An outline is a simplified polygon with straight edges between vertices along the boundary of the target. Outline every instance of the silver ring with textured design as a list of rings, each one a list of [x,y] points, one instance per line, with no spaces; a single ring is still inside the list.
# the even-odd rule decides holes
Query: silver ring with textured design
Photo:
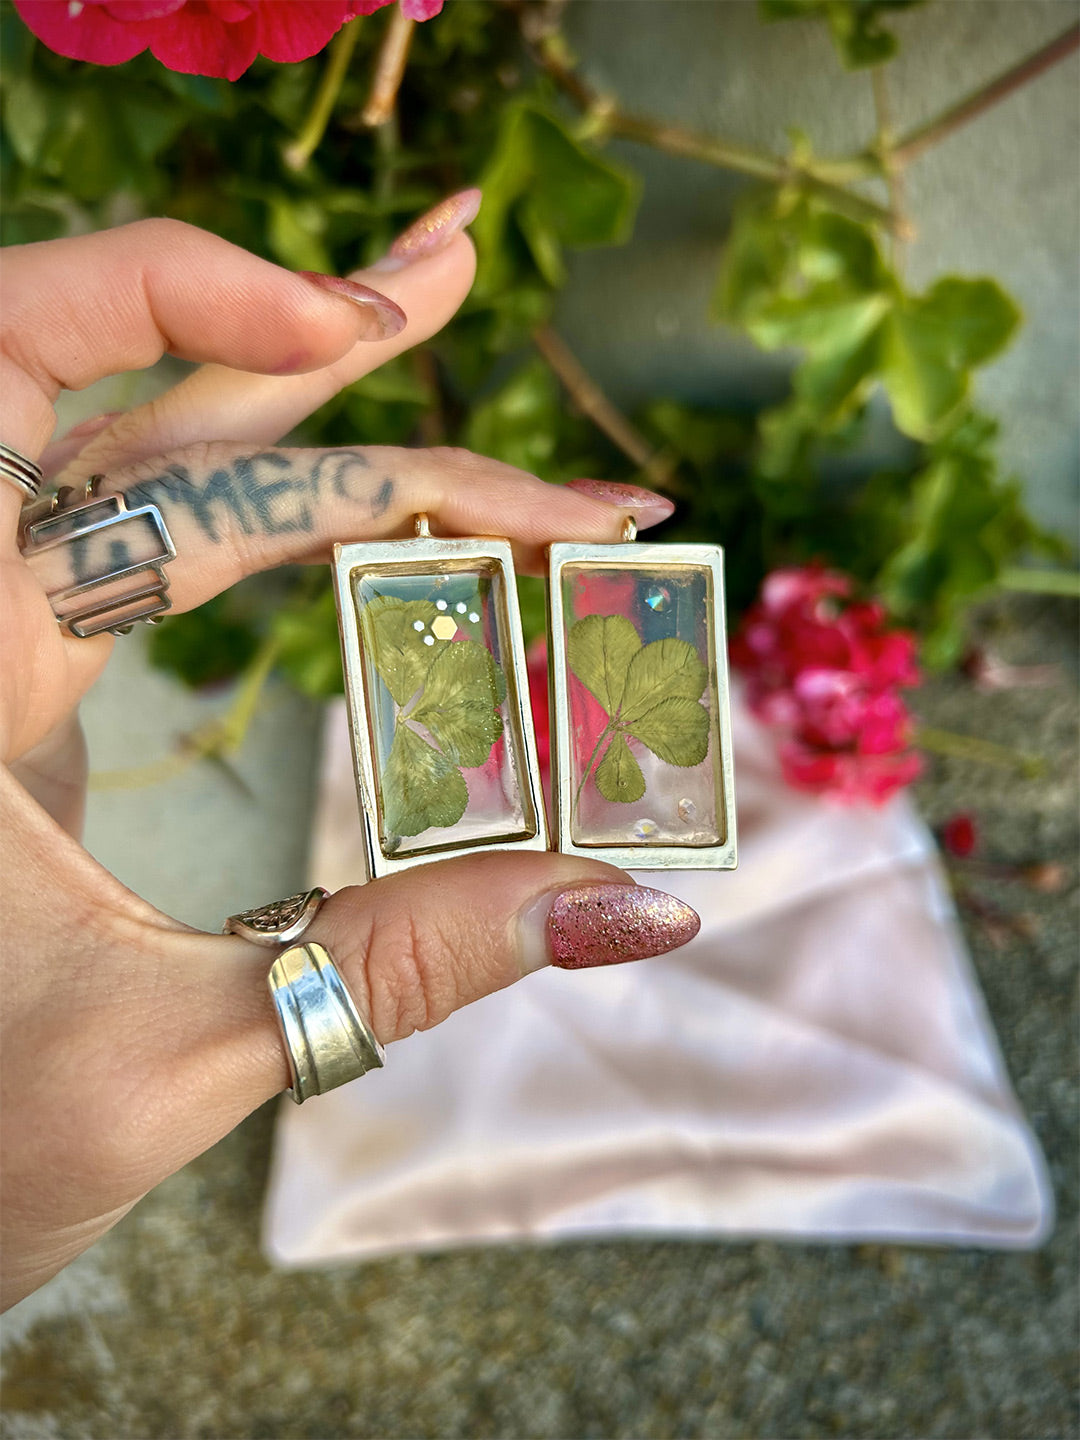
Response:
[[[359,1011],[327,949],[313,942],[289,947],[276,958],[267,977],[292,1078],[289,1094],[296,1104],[340,1086],[384,1064],[385,1051]]]
[[[38,465],[13,448],[0,442],[0,474],[17,487],[26,499],[31,501],[37,498],[43,481],[43,471]]]
[[[292,945],[304,934],[330,893],[321,886],[307,891],[229,916],[222,927],[223,933],[232,933],[259,945],[276,948]]]

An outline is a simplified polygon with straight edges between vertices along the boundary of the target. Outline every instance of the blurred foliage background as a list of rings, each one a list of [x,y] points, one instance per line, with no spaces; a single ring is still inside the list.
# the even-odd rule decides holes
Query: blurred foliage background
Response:
[[[1076,47],[1077,27],[907,136],[891,133],[880,87],[877,128],[857,154],[818,157],[806,132],[792,132],[789,153],[777,156],[637,115],[584,76],[563,30],[565,0],[452,0],[436,20],[415,26],[392,8],[346,26],[323,54],[295,65],[258,62],[236,83],[170,72],[146,54],[109,69],[62,59],[35,42],[7,1],[0,7],[3,129],[0,145],[3,243],[43,240],[157,213],[191,222],[291,268],[343,273],[375,259],[414,216],[448,192],[477,183],[485,202],[473,229],[480,260],[475,288],[459,315],[439,337],[343,391],[299,432],[304,443],[461,444],[559,482],[580,475],[634,480],[673,493],[680,506],[658,539],[710,539],[727,547],[731,609],[744,608],[769,568],[816,559],[843,568],[883,598],[896,620],[919,629],[925,663],[946,666],[963,656],[965,608],[1032,556],[1067,557],[1025,512],[1019,480],[999,472],[995,422],[971,402],[971,374],[1007,347],[1021,320],[1016,304],[992,277],[947,275],[919,294],[904,283],[902,242],[911,229],[898,180],[908,160]],[[630,415],[617,411],[551,323],[573,251],[621,245],[632,232],[641,186],[635,171],[606,153],[611,138],[628,139],[748,177],[729,232],[718,236],[712,320],[797,358],[787,399],[754,412],[692,406],[659,392]],[[154,660],[195,685],[274,664],[305,693],[327,695],[341,686],[334,604],[325,572],[299,571],[249,582],[193,614],[169,620],[153,637]],[[761,23],[801,20],[827,26],[843,68],[883,71],[898,45],[889,18],[920,0],[760,0]],[[906,460],[885,470],[843,466],[883,396]],[[522,583],[527,630],[542,625],[539,582]]]

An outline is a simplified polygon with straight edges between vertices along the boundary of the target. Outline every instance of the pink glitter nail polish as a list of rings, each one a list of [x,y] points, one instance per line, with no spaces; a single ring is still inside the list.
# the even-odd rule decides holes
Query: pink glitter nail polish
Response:
[[[445,248],[452,238],[475,219],[482,201],[482,192],[476,188],[469,188],[444,199],[418,219],[393,242],[387,255],[368,268],[374,271],[390,272],[402,269]]]
[[[639,486],[610,481],[582,478],[569,481],[569,488],[589,497],[648,517],[650,523],[657,523],[671,514],[675,507],[673,501],[658,493]]]
[[[552,965],[565,969],[593,968],[659,955],[684,945],[698,933],[701,920],[691,907],[663,891],[634,885],[602,884],[577,887],[560,892],[551,906],[546,924]]]

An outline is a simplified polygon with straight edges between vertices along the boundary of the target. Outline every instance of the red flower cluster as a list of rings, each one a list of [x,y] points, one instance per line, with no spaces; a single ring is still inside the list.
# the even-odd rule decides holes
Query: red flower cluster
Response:
[[[148,48],[161,63],[174,71],[235,79],[245,72],[259,53],[277,62],[296,62],[317,53],[344,24],[356,16],[371,14],[393,0],[15,0],[16,8],[29,29],[49,48],[64,56],[101,65],[121,64]],[[443,0],[401,0],[402,11],[412,19],[425,20],[441,11]]]
[[[764,722],[787,733],[779,749],[785,778],[796,787],[850,801],[867,799],[879,805],[921,773],[921,758],[909,748],[910,715],[896,690],[918,683],[914,638],[909,632],[885,629],[885,612],[879,604],[851,601],[851,581],[845,576],[816,567],[775,571],[765,579],[759,601],[751,608],[731,646],[731,662],[747,674],[749,705]]]

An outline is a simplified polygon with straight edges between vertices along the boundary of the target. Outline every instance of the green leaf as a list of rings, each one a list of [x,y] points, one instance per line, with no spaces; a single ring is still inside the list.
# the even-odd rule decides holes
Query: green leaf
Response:
[[[1008,345],[1022,319],[1019,309],[997,282],[988,278],[971,279],[949,276],[938,281],[917,304],[924,324],[937,326],[941,344],[951,363],[957,366],[972,367],[985,363]]]
[[[923,0],[759,0],[759,10],[764,21],[812,18],[822,18],[827,21],[834,44],[846,68],[853,69],[880,64],[894,56],[898,47],[896,37],[881,24],[881,13],[910,8]]]
[[[3,111],[6,134],[19,159],[28,167],[36,164],[47,137],[54,129],[57,123],[58,95],[49,91],[31,76],[19,74],[4,87]]]
[[[544,477],[550,468],[556,444],[562,403],[558,385],[548,366],[537,356],[518,368],[499,389],[473,407],[464,431],[463,442],[471,450]]]
[[[344,687],[341,660],[336,605],[332,588],[327,585],[316,598],[304,604],[292,603],[278,610],[271,621],[270,632],[278,644],[277,667],[299,691],[315,698],[322,698],[343,692]]]
[[[429,670],[420,698],[409,717],[425,727],[450,759],[466,768],[483,765],[503,730],[498,708],[505,690],[500,693],[501,671],[488,650],[476,641],[464,640],[442,644]]]
[[[471,229],[481,256],[473,300],[489,301],[521,280],[522,262],[530,260],[550,286],[563,283],[562,246],[581,247],[621,243],[628,237],[640,190],[638,178],[574,137],[564,118],[526,101],[504,108],[494,151],[480,182],[486,201]]]
[[[114,193],[128,177],[130,168],[126,137],[121,132],[115,110],[101,93],[87,89],[69,96],[64,106],[62,134],[57,142],[60,171],[65,188],[79,200],[92,201]]]
[[[279,194],[269,197],[269,222],[268,239],[273,256],[283,264],[295,270],[309,270],[325,274],[333,272],[334,266],[323,239],[325,228],[325,215],[314,200],[296,200]]]
[[[646,785],[643,773],[622,734],[616,732],[594,773],[595,784],[602,797],[611,802],[631,803],[639,800],[645,795]]]
[[[852,297],[843,290],[829,292],[823,288],[812,296],[796,299],[781,297],[759,309],[747,323],[747,331],[759,346],[769,350],[792,346],[805,347],[811,355],[832,355],[848,352],[859,345],[877,326],[889,309],[890,299],[879,292]]]
[[[994,281],[946,277],[921,298],[909,298],[894,308],[882,330],[882,379],[888,393],[898,428],[915,438],[929,440],[939,433],[969,395],[970,369],[995,355],[1007,344],[1019,322],[1019,311]]]
[[[688,767],[699,764],[707,755],[709,742],[709,715],[704,706],[696,700],[681,695],[662,700],[637,718],[626,722],[631,733],[663,761],[677,766]]]
[[[616,716],[623,701],[630,666],[642,649],[640,637],[629,619],[618,615],[608,616],[592,615],[575,622],[567,635],[567,657],[570,668],[599,702],[610,716]]]
[[[433,646],[424,646],[423,633],[439,613],[433,601],[404,601],[390,596],[377,596],[366,604],[361,614],[365,645],[372,657],[377,670],[398,706],[404,706],[423,684],[434,659]]]
[[[882,330],[882,378],[892,406],[894,419],[899,429],[915,438],[930,439],[959,407],[968,394],[968,373],[949,362],[949,341],[934,321],[927,318],[916,304],[897,307]]]
[[[450,827],[460,820],[468,805],[468,790],[462,774],[449,759],[431,746],[406,724],[399,723],[381,778],[383,821],[388,836],[414,836],[432,827]]]
[[[622,723],[635,734],[638,720],[663,701],[672,698],[685,698],[695,701],[702,694],[708,679],[708,672],[693,645],[682,639],[668,638],[653,642],[639,649],[630,661],[625,673],[625,687],[622,693],[619,717]]]

